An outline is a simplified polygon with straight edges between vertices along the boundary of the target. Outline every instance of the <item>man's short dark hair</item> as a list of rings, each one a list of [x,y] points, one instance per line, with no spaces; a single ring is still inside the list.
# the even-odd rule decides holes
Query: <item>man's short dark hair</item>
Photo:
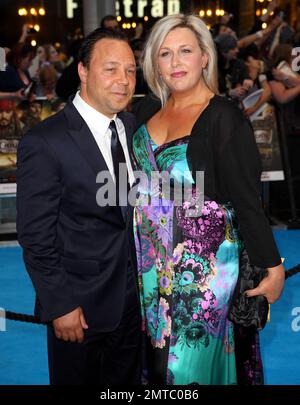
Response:
[[[112,39],[122,41],[128,43],[128,39],[126,35],[122,31],[118,31],[109,29],[98,28],[90,33],[84,38],[78,53],[78,62],[82,62],[83,66],[89,67],[90,62],[92,54],[95,44],[99,41],[103,39]]]
[[[108,15],[104,16],[101,20],[100,24],[100,28],[105,28],[105,22],[113,21],[117,21],[117,20],[116,16],[112,15]]]
[[[230,34],[220,34],[214,39],[216,44],[219,51],[226,54],[227,53],[231,50],[237,48],[237,40]]]

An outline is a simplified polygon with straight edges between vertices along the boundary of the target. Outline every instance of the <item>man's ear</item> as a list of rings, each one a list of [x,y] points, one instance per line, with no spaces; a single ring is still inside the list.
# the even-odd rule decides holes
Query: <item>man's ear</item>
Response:
[[[81,63],[83,62],[79,62],[78,65],[78,74],[80,78],[81,83],[84,83],[85,84],[87,80],[87,67],[86,67]]]

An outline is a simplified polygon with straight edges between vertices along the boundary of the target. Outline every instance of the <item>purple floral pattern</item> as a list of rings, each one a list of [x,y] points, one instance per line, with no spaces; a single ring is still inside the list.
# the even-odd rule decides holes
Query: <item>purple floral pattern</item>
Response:
[[[199,217],[189,217],[185,214],[191,203],[187,202],[176,208],[173,201],[164,199],[163,205],[136,206],[134,216],[135,241],[137,249],[138,267],[144,330],[151,341],[156,358],[164,359],[161,364],[167,364],[161,382],[172,384],[237,384],[235,360],[233,326],[227,319],[228,306],[237,280],[240,242],[237,230],[234,224],[234,211],[230,205],[221,205],[214,201],[206,199]],[[145,128],[141,127],[136,133],[133,140],[133,150],[137,168],[148,173],[152,170],[184,171],[182,164],[187,165],[186,152],[188,137],[155,148]],[[147,194],[150,190],[140,189],[141,193]],[[154,152],[149,152],[149,145],[153,146]],[[201,359],[206,359],[204,365]]]

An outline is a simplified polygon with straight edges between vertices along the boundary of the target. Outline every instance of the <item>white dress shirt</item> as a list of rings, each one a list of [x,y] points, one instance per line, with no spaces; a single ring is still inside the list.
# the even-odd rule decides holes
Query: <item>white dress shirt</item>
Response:
[[[111,119],[97,111],[82,99],[78,90],[73,100],[73,104],[86,123],[95,139],[100,151],[101,152],[106,163],[109,171],[113,178],[115,179],[113,162],[111,152],[111,131],[109,127]],[[112,118],[115,122],[119,137],[124,153],[129,176],[129,182],[131,186],[134,182],[134,176],[130,160],[125,129],[123,122],[116,115]]]

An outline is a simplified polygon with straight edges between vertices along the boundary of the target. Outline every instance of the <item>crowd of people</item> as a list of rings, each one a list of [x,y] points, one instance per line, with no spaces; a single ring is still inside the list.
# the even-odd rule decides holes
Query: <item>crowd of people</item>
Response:
[[[273,13],[266,29],[260,29],[239,39],[232,26],[232,16],[227,13],[223,16],[221,21],[213,26],[211,30],[218,53],[219,93],[235,100],[242,106],[242,100],[257,89],[264,89],[260,97],[251,108],[245,108],[245,115],[250,116],[260,109],[263,104],[270,100],[274,100],[278,104],[285,105],[289,115],[288,121],[291,125],[291,129],[299,129],[300,125],[298,121],[299,113],[297,99],[300,93],[300,83],[299,74],[292,69],[293,59],[298,56],[291,51],[300,45],[300,34],[287,23],[285,13],[279,9]],[[65,101],[77,90],[79,83],[76,56],[82,39],[75,39],[66,53],[58,52],[52,44],[39,45],[36,49],[27,43],[27,36],[28,28],[25,23],[19,43],[11,49],[7,49],[7,63],[6,72],[0,76],[0,98],[10,98],[20,101],[36,97],[44,97],[51,101],[58,97]],[[136,58],[137,68],[137,83],[135,93],[140,95],[147,94],[149,90],[143,76],[140,61],[146,35],[141,24],[138,24],[135,35],[129,40]],[[109,15],[102,19],[100,26],[120,30],[116,17]]]

